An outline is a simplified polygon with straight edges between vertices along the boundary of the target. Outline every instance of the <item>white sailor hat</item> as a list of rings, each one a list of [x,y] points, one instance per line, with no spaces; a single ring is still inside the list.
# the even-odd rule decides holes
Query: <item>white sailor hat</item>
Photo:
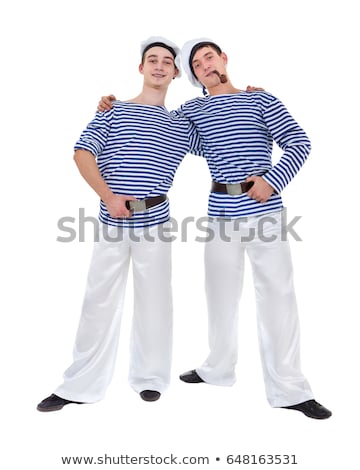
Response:
[[[158,46],[162,47],[164,46],[175,53],[174,61],[175,65],[178,70],[177,78],[180,78],[181,74],[180,57],[180,48],[175,44],[171,41],[161,36],[152,36],[147,39],[141,42],[140,49],[141,58],[143,55],[150,47],[154,47]]]
[[[193,48],[197,45],[201,43],[206,43],[217,44],[214,41],[208,38],[196,38],[198,39],[193,39],[186,42],[183,46],[181,50],[181,63],[184,70],[188,77],[188,78],[192,85],[203,88],[203,86],[196,78],[192,71],[190,64],[190,60],[192,53]]]

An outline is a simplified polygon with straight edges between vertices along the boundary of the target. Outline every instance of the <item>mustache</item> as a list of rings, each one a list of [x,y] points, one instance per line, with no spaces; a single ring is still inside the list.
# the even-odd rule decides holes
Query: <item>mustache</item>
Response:
[[[217,75],[219,78],[221,83],[226,83],[228,80],[226,75],[225,74],[221,74],[216,70],[214,70],[213,73]]]

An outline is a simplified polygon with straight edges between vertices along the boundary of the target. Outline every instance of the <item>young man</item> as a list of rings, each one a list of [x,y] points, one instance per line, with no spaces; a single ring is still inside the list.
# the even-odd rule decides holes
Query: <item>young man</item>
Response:
[[[180,76],[178,47],[163,37],[152,37],[141,44],[141,63],[138,69],[144,78],[142,91],[136,98],[114,103],[112,110],[104,114],[98,113],[82,134],[75,146],[75,161],[82,176],[100,197],[100,227],[99,240],[95,243],[81,316],[74,349],[74,362],[64,373],[64,381],[52,394],[38,405],[38,411],[55,411],[70,403],[92,403],[102,399],[113,375],[129,264],[131,259],[134,278],[134,311],[131,340],[129,381],[133,389],[146,401],[156,401],[169,384],[172,350],[171,244],[161,229],[169,219],[169,203],[166,196],[177,168],[187,152],[198,153],[197,135],[189,121],[169,114],[164,104],[168,87],[174,78]]]
[[[210,354],[202,366],[181,375],[181,380],[190,383],[206,383],[220,385],[231,385],[236,381],[235,368],[237,360],[237,326],[238,310],[244,273],[244,253],[248,254],[252,266],[256,296],[259,341],[267,399],[271,406],[299,410],[310,418],[323,419],[331,417],[331,412],[315,401],[309,384],[301,372],[300,361],[299,324],[293,283],[290,248],[283,232],[283,208],[281,192],[302,166],[310,151],[310,140],[277,98],[266,92],[247,93],[233,86],[226,71],[227,57],[211,39],[202,38],[189,41],[182,48],[182,62],[191,83],[209,94],[186,102],[177,112],[194,123],[203,143],[203,149],[213,181],[209,198],[209,231],[213,235],[205,246],[206,292],[208,305]],[[279,162],[273,166],[271,161],[272,147],[274,140],[284,152]],[[114,96],[102,98],[99,108],[106,110]]]
[[[310,151],[310,142],[305,133],[277,98],[267,92],[245,93],[232,85],[226,69],[228,59],[217,44],[206,37],[189,41],[182,48],[182,64],[192,84],[208,90],[209,95],[186,102],[181,108],[181,113],[194,123],[204,143],[204,151],[213,180],[209,201],[209,225],[215,236],[205,246],[206,288],[208,308],[210,353],[203,365],[181,375],[180,379],[191,384],[203,382],[220,385],[232,385],[235,381],[235,367],[237,359],[237,319],[244,269],[244,252],[249,256],[253,272],[256,297],[259,342],[267,397],[271,406],[297,410],[312,418],[323,419],[330,417],[331,412],[315,401],[309,384],[301,371],[298,315],[292,277],[292,268],[289,244],[282,230],[283,207],[281,193],[302,166]],[[278,163],[273,166],[271,160],[273,139],[284,152]]]

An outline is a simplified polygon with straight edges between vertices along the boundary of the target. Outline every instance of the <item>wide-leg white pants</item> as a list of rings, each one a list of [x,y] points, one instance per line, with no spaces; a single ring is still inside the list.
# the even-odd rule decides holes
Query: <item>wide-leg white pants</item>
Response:
[[[209,234],[213,234],[213,239],[207,242],[205,248],[206,291],[208,310],[210,353],[203,365],[197,369],[199,375],[206,383],[231,386],[236,381],[235,368],[237,362],[238,320],[238,311],[242,288],[244,272],[244,255],[246,251],[252,267],[256,298],[258,333],[260,351],[267,398],[270,405],[274,407],[293,405],[313,398],[311,388],[301,371],[299,325],[296,301],[294,290],[291,256],[289,242],[284,239],[280,211],[265,215],[233,220],[209,220]]]
[[[95,243],[89,271],[82,311],[73,352],[73,364],[64,372],[64,382],[56,389],[55,393],[65,399],[83,402],[95,402],[103,398],[113,375],[117,352],[119,335],[130,258],[132,262],[134,286],[134,309],[131,334],[130,355],[129,382],[135,391],[150,390],[162,391],[169,385],[172,354],[172,331],[173,327],[171,277],[171,242],[163,239],[159,225],[150,228],[126,229],[101,225],[99,241]]]

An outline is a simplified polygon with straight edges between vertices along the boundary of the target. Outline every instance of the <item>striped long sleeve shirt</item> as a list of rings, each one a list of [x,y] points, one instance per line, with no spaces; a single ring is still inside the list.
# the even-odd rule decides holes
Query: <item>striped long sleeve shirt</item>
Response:
[[[193,125],[186,119],[174,113],[169,113],[165,107],[116,101],[109,112],[98,113],[83,132],[74,148],[87,150],[95,156],[99,170],[104,180],[115,194],[130,195],[140,200],[145,198],[166,194],[172,185],[175,172],[187,152],[201,155],[199,139]],[[168,200],[144,212],[135,213],[128,219],[111,218],[104,203],[100,201],[99,220],[106,224],[127,227],[143,227],[163,223],[169,219],[169,203]]]
[[[282,209],[281,192],[296,174],[304,163],[311,149],[310,142],[304,131],[293,118],[279,99],[267,92],[241,92],[234,94],[217,95],[196,98],[185,103],[178,111],[194,124],[200,136],[204,155],[207,160],[212,179],[220,183],[237,183],[245,181],[248,176],[261,176],[276,190],[266,203],[261,204],[244,194],[236,196],[218,193],[210,193],[208,215],[215,217],[240,217],[267,213]],[[273,140],[282,149],[283,153],[276,165],[272,164]]]

